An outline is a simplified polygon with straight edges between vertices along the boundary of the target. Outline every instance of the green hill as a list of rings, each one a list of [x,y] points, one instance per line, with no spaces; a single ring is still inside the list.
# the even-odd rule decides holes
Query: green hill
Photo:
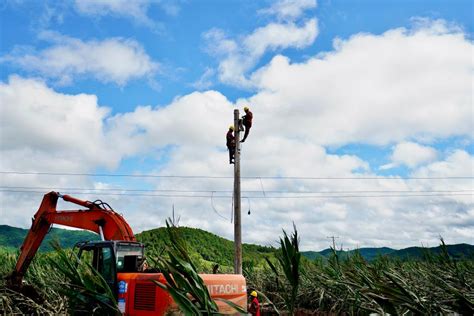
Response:
[[[321,254],[321,252],[313,251],[303,251],[301,252],[302,256],[303,256],[310,260],[323,259],[327,258],[326,257],[325,255]]]
[[[398,251],[393,249],[385,247],[380,248],[362,248],[354,250],[344,251],[338,250],[337,253],[340,258],[344,259],[351,255],[352,255],[356,252],[360,253],[364,259],[369,260],[369,261],[374,259],[378,256],[384,255],[388,255],[392,253]],[[320,259],[326,259],[332,255],[333,251],[329,248],[319,252],[311,251],[302,252],[302,255],[306,257],[311,260]]]
[[[179,227],[178,229],[181,236],[186,240],[191,256],[200,261],[202,265],[209,267],[213,264],[217,263],[222,266],[229,268],[233,266],[234,242],[200,229],[184,227]],[[158,255],[164,248],[166,242],[170,242],[166,228],[159,228],[143,232],[136,235],[137,240],[145,244],[148,255]],[[274,248],[251,244],[243,244],[243,260],[244,264],[254,265],[263,264],[263,257],[272,255],[277,250]]]
[[[399,250],[394,252],[389,255],[392,257],[397,257],[401,259],[421,259],[429,255],[439,255],[442,251],[441,245],[437,247],[428,248],[416,247],[411,247]],[[474,259],[474,246],[468,244],[462,243],[464,244],[447,245],[447,250],[450,256],[456,259],[467,258]]]
[[[98,240],[100,239],[98,235],[87,231],[71,230],[56,228],[52,228],[50,232],[46,236],[39,250],[42,251],[49,251],[53,250],[50,244],[51,240],[57,240],[62,247],[69,248],[73,247],[77,242],[87,240]],[[0,247],[15,249],[19,249],[22,245],[28,231],[28,229],[17,228],[6,225],[0,225]]]
[[[441,246],[428,248],[418,247],[411,247],[398,250],[385,247],[379,248],[362,248],[354,250],[344,251],[338,250],[337,253],[340,258],[344,259],[352,255],[356,252],[360,253],[364,259],[370,261],[379,256],[386,256],[394,258],[398,258],[403,260],[408,259],[421,259],[429,255],[437,255],[441,253]],[[454,245],[447,245],[447,249],[450,256],[456,259],[465,258],[474,258],[474,246],[467,244],[456,244]],[[319,252],[311,251],[302,252],[302,255],[313,261],[318,258],[327,259],[334,252],[330,249],[326,249]]]

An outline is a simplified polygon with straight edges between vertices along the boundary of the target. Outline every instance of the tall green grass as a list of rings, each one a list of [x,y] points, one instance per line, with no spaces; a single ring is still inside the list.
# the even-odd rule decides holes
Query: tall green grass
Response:
[[[167,284],[163,284],[155,280],[152,280],[155,284],[166,291],[171,295],[181,311],[186,315],[219,315],[219,311],[217,303],[212,299],[207,287],[201,277],[199,276],[198,271],[190,256],[185,239],[180,234],[176,226],[170,224],[171,221],[166,220],[166,224],[170,242],[166,246],[166,256],[161,256],[153,260],[165,277]],[[238,312],[245,314],[247,310],[242,310],[240,307],[229,301],[225,300],[221,300],[234,308]]]
[[[17,261],[18,253],[0,251],[0,308],[0,315],[57,315],[61,314],[80,315],[116,315],[118,311],[114,296],[106,282],[98,272],[85,262],[80,262],[76,256],[70,251],[62,250],[59,245],[55,245],[56,251],[51,253],[40,253],[36,255],[25,276],[25,285],[19,289],[11,289],[6,286],[6,278],[13,270]]]
[[[288,311],[290,315],[293,315],[298,303],[298,292],[301,280],[300,276],[301,270],[301,255],[299,251],[299,237],[295,226],[294,231],[290,236],[283,230],[283,238],[280,238],[280,250],[277,254],[276,257],[278,264],[278,268],[270,259],[266,258],[267,262],[277,278],[276,286],[279,291],[279,295],[284,302],[285,307]],[[279,282],[281,273],[284,277],[282,283]]]
[[[209,315],[218,314],[218,306],[212,299],[206,286],[198,274],[196,268],[188,254],[187,246],[183,239],[179,235],[175,226],[171,226],[166,220],[167,230],[169,234],[170,240],[166,248],[167,257],[162,256],[153,261],[162,272],[168,284],[163,284],[155,280],[152,280],[156,285],[170,293],[182,312],[186,315]]]

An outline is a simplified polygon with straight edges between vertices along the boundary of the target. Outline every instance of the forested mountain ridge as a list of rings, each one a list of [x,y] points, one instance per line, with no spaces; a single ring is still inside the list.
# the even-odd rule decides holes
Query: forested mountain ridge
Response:
[[[436,247],[410,247],[398,250],[386,247],[376,248],[363,248],[345,251],[343,250],[337,250],[338,256],[343,259],[353,255],[357,252],[366,260],[370,261],[373,260],[379,256],[386,256],[401,259],[421,259],[431,255],[438,255],[443,251],[441,246]],[[455,259],[467,258],[474,259],[474,246],[464,243],[461,244],[447,245],[448,254]],[[325,258],[327,258],[334,252],[329,248],[319,252],[311,251],[302,252],[302,255],[311,260]]]
[[[210,264],[217,263],[223,266],[231,267],[233,263],[234,245],[232,241],[200,229],[185,227],[179,227],[179,233],[185,239],[192,257]],[[429,254],[438,254],[442,251],[440,246],[431,248],[413,247],[398,250],[385,247],[379,248],[363,248],[347,251],[337,251],[338,255],[343,259],[357,251],[367,260],[372,260],[379,256],[387,256],[402,259],[420,259]],[[71,248],[77,241],[92,240],[98,240],[99,236],[91,232],[53,228],[47,235],[39,251],[52,251],[50,241],[57,239],[64,248]],[[137,240],[144,243],[147,247],[149,254],[158,255],[162,252],[169,238],[165,228],[161,227],[136,234]],[[17,249],[21,246],[29,229],[18,228],[0,224],[0,247],[8,248],[12,250]],[[271,257],[278,250],[274,247],[251,244],[243,244],[243,261],[258,264],[264,262],[264,257]],[[474,258],[474,246],[467,244],[447,245],[448,253],[454,258]],[[320,251],[303,251],[302,255],[310,260],[319,259],[325,260],[332,254],[332,250],[327,249]]]

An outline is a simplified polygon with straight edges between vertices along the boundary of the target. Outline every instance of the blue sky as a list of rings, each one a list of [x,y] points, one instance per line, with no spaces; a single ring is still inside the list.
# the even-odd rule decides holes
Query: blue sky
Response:
[[[243,190],[269,190],[333,192],[345,191],[431,192],[450,191],[450,195],[472,192],[473,145],[472,66],[473,5],[471,1],[338,1],[331,0],[231,1],[104,1],[83,0],[59,1],[5,0],[1,2],[0,68],[2,120],[1,137],[1,171],[59,173],[63,176],[2,174],[1,211],[4,224],[26,227],[38,201],[27,192],[7,192],[5,188],[22,187],[59,189],[72,188],[84,198],[94,199],[113,189],[129,190],[144,189],[160,193],[170,189],[192,192],[232,190],[227,180],[144,178],[85,176],[71,176],[66,173],[85,173],[230,176],[233,169],[227,165],[223,135],[232,120],[232,109],[250,105],[256,119],[249,141],[243,146],[242,175],[249,177],[365,177],[379,180],[351,180],[345,183],[337,180],[291,181],[266,180],[261,184],[244,179]],[[252,202],[259,210],[245,224],[245,242],[272,243],[282,228],[289,229],[293,221],[301,226],[306,249],[324,248],[327,234],[340,234],[348,247],[381,245],[397,247],[423,243],[435,243],[441,233],[453,242],[474,242],[472,195],[438,196],[430,197],[365,198],[269,199]],[[229,210],[228,198],[210,203],[209,198],[135,197],[127,195],[109,195],[137,232],[163,225],[172,203],[182,209],[182,224],[202,228],[232,239],[230,222],[209,220],[215,208]],[[11,215],[9,202],[18,200],[20,195],[24,211]],[[413,221],[422,214],[431,219],[421,228]],[[348,233],[351,223],[369,228]],[[380,230],[388,232],[383,237],[375,233]],[[429,178],[417,182],[409,177]],[[407,227],[403,234],[394,227]],[[209,214],[208,220],[195,214]],[[386,177],[400,178],[396,183]]]

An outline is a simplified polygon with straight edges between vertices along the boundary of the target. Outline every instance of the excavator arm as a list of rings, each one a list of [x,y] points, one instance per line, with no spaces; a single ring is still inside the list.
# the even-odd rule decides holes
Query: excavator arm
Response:
[[[22,280],[32,260],[45,237],[52,225],[56,224],[88,230],[100,234],[103,240],[112,240],[135,241],[136,240],[131,228],[122,216],[111,209],[107,204],[100,201],[93,202],[80,200],[76,198],[66,195],[61,195],[56,192],[50,192],[45,194],[38,210],[33,218],[32,225],[20,249],[20,254],[15,269],[8,280],[11,286],[21,286]],[[60,211],[56,210],[57,202],[60,196],[63,200],[87,208],[83,210],[72,210]]]

